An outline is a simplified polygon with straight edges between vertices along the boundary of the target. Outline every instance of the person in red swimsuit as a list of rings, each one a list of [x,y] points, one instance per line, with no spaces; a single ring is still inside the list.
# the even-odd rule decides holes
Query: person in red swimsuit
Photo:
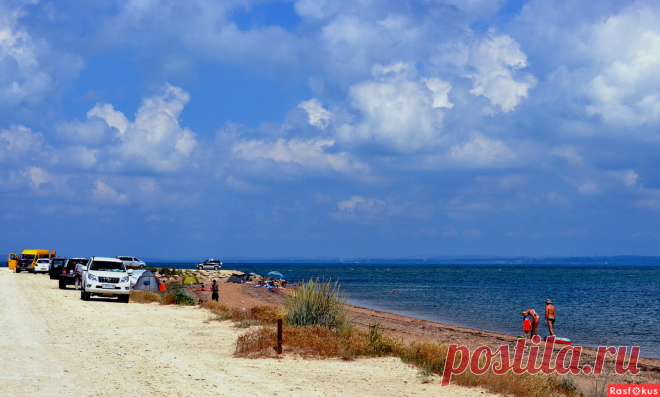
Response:
[[[532,316],[532,331],[531,336],[533,337],[538,335],[537,330],[538,324],[540,320],[540,318],[534,309],[530,309],[522,313],[523,317],[528,316]]]

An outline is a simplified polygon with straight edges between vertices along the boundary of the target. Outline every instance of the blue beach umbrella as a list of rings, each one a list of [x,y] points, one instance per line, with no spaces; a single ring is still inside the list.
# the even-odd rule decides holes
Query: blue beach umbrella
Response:
[[[270,277],[274,277],[283,278],[283,275],[280,273],[276,271],[272,271],[267,274]]]

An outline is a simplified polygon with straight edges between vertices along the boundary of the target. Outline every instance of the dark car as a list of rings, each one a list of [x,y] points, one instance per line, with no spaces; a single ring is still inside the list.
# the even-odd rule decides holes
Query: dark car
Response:
[[[57,257],[51,259],[51,262],[49,271],[50,279],[58,279],[62,272],[63,267],[68,259],[64,258]]]
[[[82,258],[72,258],[67,260],[65,266],[63,267],[59,277],[59,289],[65,289],[67,285],[75,285],[75,271],[76,265],[81,264],[84,266],[88,263],[88,259]]]

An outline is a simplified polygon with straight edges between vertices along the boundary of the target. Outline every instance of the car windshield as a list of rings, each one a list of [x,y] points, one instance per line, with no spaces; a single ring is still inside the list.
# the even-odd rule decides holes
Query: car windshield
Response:
[[[35,255],[26,254],[22,254],[21,257],[22,260],[34,260],[35,256]]]
[[[91,270],[102,271],[124,272],[125,271],[123,263],[118,262],[100,261],[94,261],[91,266]]]
[[[54,259],[53,262],[54,265],[62,265],[64,262],[64,260],[62,259]]]
[[[41,263],[49,263],[49,260],[47,259],[40,259],[36,262]]]

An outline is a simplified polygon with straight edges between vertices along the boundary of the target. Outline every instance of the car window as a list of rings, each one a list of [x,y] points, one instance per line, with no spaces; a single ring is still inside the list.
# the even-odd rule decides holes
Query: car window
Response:
[[[101,271],[105,271],[124,272],[125,270],[123,263],[118,262],[102,261],[93,261],[90,270]]]
[[[56,265],[62,265],[64,262],[64,260],[53,260],[53,264]]]
[[[34,260],[35,256],[35,255],[26,254],[22,254],[21,257],[22,260]]]

